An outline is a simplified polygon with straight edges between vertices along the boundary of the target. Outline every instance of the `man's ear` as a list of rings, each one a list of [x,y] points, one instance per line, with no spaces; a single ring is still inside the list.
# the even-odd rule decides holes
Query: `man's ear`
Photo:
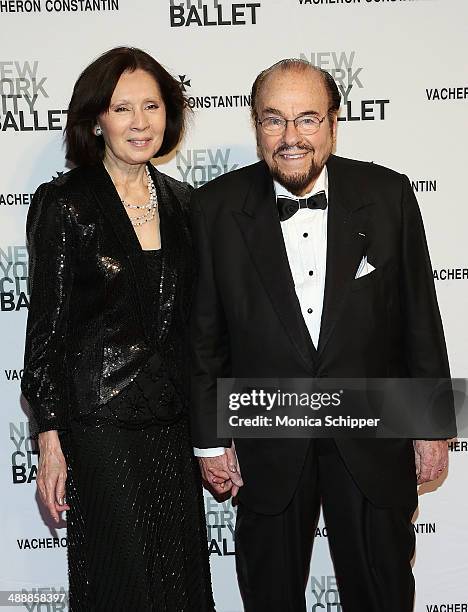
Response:
[[[330,118],[331,124],[330,126],[332,138],[332,152],[334,153],[336,150],[337,139],[338,121],[339,111],[335,113],[334,112],[332,120]]]

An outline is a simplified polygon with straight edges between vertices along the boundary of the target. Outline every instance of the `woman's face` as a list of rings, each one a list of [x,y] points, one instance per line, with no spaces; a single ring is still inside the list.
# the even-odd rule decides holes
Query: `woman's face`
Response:
[[[109,109],[98,117],[98,124],[100,125],[105,143],[105,158],[132,165],[145,163],[155,155],[160,148],[163,140],[166,123],[166,112],[159,86],[152,75],[140,69],[130,72],[124,72],[119,79],[112,96]]]

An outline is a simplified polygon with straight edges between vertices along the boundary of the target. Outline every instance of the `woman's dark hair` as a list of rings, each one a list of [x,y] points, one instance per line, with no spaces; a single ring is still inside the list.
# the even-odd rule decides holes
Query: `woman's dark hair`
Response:
[[[96,137],[93,131],[99,115],[108,110],[114,90],[122,74],[127,71],[131,72],[141,69],[153,76],[160,89],[166,110],[166,126],[163,141],[159,150],[154,156],[159,157],[169,153],[177,144],[181,138],[185,128],[187,104],[179,83],[150,55],[139,49],[128,47],[117,47],[106,52],[89,65],[80,75],[75,85],[69,107],[65,131],[66,159],[78,166],[92,164],[101,160],[104,156],[105,144],[102,136]]]
[[[320,74],[323,80],[324,85],[328,94],[329,102],[328,114],[331,121],[340,109],[341,95],[335,81],[329,72],[322,69],[311,64],[305,60],[293,58],[291,59],[284,59],[278,62],[261,72],[254,81],[251,92],[251,115],[253,123],[256,124],[258,119],[257,103],[260,92],[267,77],[276,71],[281,70],[285,71],[290,70],[303,70],[301,71],[311,70]]]

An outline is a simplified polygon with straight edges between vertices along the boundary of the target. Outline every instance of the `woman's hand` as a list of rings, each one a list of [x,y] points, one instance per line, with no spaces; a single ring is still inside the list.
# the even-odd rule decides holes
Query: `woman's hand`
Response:
[[[47,508],[53,520],[58,524],[60,520],[60,513],[70,508],[65,502],[65,484],[67,476],[67,467],[60,443],[57,431],[53,430],[41,433],[38,438],[40,451],[38,472],[37,477],[37,485],[41,499]]]

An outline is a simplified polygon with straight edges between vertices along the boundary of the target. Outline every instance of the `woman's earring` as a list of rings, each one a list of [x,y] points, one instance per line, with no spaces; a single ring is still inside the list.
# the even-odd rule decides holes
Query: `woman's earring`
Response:
[[[97,136],[101,136],[102,134],[102,130],[100,126],[98,124],[95,128],[95,135]]]

